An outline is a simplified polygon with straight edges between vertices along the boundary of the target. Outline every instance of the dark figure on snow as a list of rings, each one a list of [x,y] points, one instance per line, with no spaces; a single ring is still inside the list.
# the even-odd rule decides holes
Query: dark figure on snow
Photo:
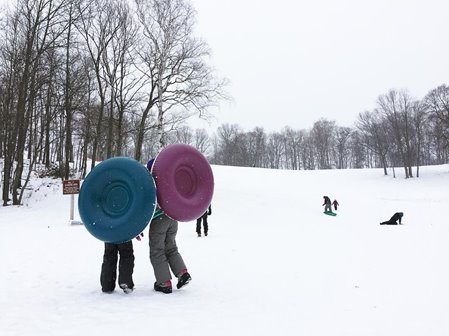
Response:
[[[134,257],[132,241],[121,243],[105,243],[105,247],[102,267],[101,270],[100,282],[102,287],[102,291],[106,293],[112,293],[115,288],[117,276],[117,270],[118,254],[120,257],[118,268],[118,283],[120,288],[127,294],[133,292],[134,285],[132,277],[134,266]]]
[[[327,212],[332,212],[332,210],[331,203],[332,205],[330,198],[327,196],[323,196],[324,201],[323,206],[325,206],[324,211]]]
[[[379,224],[384,225],[384,224],[391,225],[395,225],[399,224],[397,222],[398,220],[400,225],[401,224],[402,216],[403,218],[403,213],[401,212],[397,212],[387,221],[382,222]]]
[[[339,205],[338,201],[336,200],[334,200],[332,204],[333,204],[335,210],[336,212]]]
[[[204,234],[206,237],[208,234],[208,224],[207,217],[211,215],[212,214],[211,205],[208,208],[208,209],[201,217],[197,219],[196,226],[196,231],[198,235],[198,237],[201,237],[201,222],[203,222]]]

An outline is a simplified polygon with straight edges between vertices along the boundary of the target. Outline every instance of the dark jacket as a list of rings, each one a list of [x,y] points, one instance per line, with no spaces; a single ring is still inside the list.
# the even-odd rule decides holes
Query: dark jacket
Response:
[[[207,217],[207,216],[212,214],[211,205],[209,205],[208,210],[204,213],[202,217]]]
[[[334,200],[333,203],[332,203],[335,209],[336,211],[339,205],[338,201],[336,200]]]
[[[380,223],[381,224],[389,224],[391,225],[398,224],[397,222],[398,220],[400,225],[401,224],[402,216],[403,218],[403,213],[401,212],[396,212],[390,219],[390,220]]]

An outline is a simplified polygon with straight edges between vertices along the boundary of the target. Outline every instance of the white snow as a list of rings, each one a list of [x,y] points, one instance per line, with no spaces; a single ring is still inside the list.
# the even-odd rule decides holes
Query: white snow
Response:
[[[421,167],[421,178],[404,179],[402,170],[396,169],[397,178],[384,175],[381,169],[311,171],[289,171],[213,166],[216,185],[208,237],[197,238],[194,222],[179,223],[178,246],[193,279],[188,286],[169,295],[153,292],[154,277],[149,257],[147,228],[142,242],[134,240],[136,260],[134,273],[135,291],[128,296],[118,289],[111,295],[101,293],[99,281],[104,243],[91,236],[83,225],[69,225],[70,196],[63,196],[60,180],[31,180],[33,190],[23,207],[0,207],[0,335],[59,335],[227,335],[386,336],[449,336],[449,221],[446,213],[449,208],[449,165]],[[337,218],[323,215],[323,194],[340,202]],[[378,225],[398,211],[404,212],[403,226]],[[75,219],[80,219],[76,208]]]

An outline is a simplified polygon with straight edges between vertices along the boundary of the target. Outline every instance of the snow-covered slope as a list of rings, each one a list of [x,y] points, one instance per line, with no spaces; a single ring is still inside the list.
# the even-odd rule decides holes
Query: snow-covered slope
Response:
[[[449,165],[421,168],[421,178],[404,179],[398,169],[396,180],[376,169],[368,170],[289,171],[213,166],[216,184],[209,237],[196,238],[194,222],[179,224],[178,245],[193,278],[188,286],[169,295],[153,292],[154,279],[149,254],[147,229],[143,242],[134,241],[136,260],[134,275],[135,291],[129,296],[117,289],[113,295],[102,294],[99,282],[103,243],[92,237],[82,225],[69,225],[70,196],[63,196],[58,180],[32,181],[33,188],[41,187],[26,199],[26,207],[0,207],[0,335],[182,335],[231,335],[410,336],[449,335],[449,221],[444,214],[449,207]],[[340,202],[337,217],[325,216],[321,205],[323,194]],[[403,226],[378,225],[397,211],[404,211]]]

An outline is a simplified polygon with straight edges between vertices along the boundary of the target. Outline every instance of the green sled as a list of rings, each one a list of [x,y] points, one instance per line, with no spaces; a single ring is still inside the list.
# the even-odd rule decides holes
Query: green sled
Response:
[[[326,212],[322,212],[325,214],[331,216],[336,216],[337,214],[333,212],[325,211]]]

